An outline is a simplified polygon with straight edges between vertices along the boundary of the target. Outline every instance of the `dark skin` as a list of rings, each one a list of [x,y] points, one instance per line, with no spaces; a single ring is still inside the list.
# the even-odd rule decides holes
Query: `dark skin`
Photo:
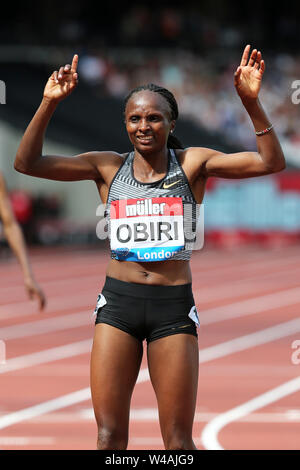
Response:
[[[39,309],[43,310],[46,304],[46,298],[44,293],[36,281],[33,274],[27,251],[25,239],[21,228],[14,214],[9,197],[8,191],[4,177],[0,171],[0,219],[3,225],[4,233],[9,245],[16,257],[21,267],[24,281],[25,288],[30,299],[35,299],[38,301]]]
[[[128,440],[129,411],[132,393],[138,374],[142,358],[143,348],[136,338],[109,325],[96,324],[91,360],[91,387],[93,403],[98,429],[97,449],[126,449]],[[58,104],[75,89],[78,83],[77,64],[79,58],[75,54],[71,65],[67,64],[52,74],[46,85],[42,102],[25,132],[16,155],[15,170],[34,176],[62,181],[93,180],[96,184],[101,200],[105,204],[111,182],[126,155],[113,152],[89,152],[72,157],[42,156],[43,137],[50,119]],[[185,333],[162,338],[152,342],[147,346],[148,367],[158,403],[161,431],[166,449],[196,449],[192,436],[192,430],[196,401],[198,378],[198,345],[196,337]],[[133,169],[136,180],[147,183],[159,180],[166,174],[168,149],[167,144],[168,135],[175,127],[168,102],[156,92],[141,91],[130,98],[125,111],[125,123],[129,138],[135,150]],[[206,148],[196,147],[175,151],[186,174],[197,203],[201,203],[204,196],[206,180],[211,176],[227,178],[246,178],[265,175],[283,170],[285,166],[285,160],[275,132],[271,131],[261,137],[257,137],[257,152],[243,152],[227,154]],[[142,263],[121,261],[110,259],[106,271],[106,275],[128,282],[148,284],[177,285],[191,282],[192,278],[189,261],[170,261]],[[249,44],[244,50],[240,65],[234,74],[234,86],[257,132],[268,127],[270,123],[259,101],[258,96],[265,67],[260,51],[253,49],[251,53]]]

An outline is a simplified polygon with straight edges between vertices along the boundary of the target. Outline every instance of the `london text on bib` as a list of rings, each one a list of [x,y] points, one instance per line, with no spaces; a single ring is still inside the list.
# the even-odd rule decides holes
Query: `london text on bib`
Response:
[[[161,261],[169,259],[177,252],[184,249],[183,205],[181,197],[156,197],[154,198],[124,199],[112,201],[110,208],[110,239],[111,249],[115,254],[117,259],[140,262],[153,261]]]

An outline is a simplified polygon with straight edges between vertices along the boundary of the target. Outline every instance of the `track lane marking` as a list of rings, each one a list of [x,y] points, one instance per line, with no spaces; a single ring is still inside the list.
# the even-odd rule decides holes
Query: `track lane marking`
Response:
[[[91,400],[90,388],[88,387],[83,389],[76,391],[36,405],[5,415],[0,418],[0,429],[3,429],[15,424],[49,412],[60,409],[65,408],[83,401]],[[150,380],[148,369],[142,369],[139,374],[137,381],[137,383],[141,383]]]
[[[232,339],[204,349],[199,351],[199,362],[202,363],[222,358],[228,355],[261,345],[293,335],[300,331],[300,317],[286,322],[280,323],[274,326]]]
[[[285,277],[283,282],[281,278],[285,272],[280,271],[269,275],[264,275],[260,277],[253,276],[224,283],[216,291],[215,286],[208,286],[197,289],[193,289],[194,296],[199,298],[199,302],[221,301],[233,297],[233,293],[238,289],[238,295],[248,295],[252,293],[256,293],[259,288],[262,295],[264,290],[286,287],[282,284],[291,282]],[[57,313],[73,306],[72,298],[77,308],[82,307],[88,307],[93,297],[94,299],[98,292],[96,287],[96,289],[85,290],[80,296],[78,295],[75,303],[73,293],[66,293],[62,295],[53,296],[48,300],[46,314]],[[6,305],[0,305],[0,320],[20,317],[21,318],[32,315],[37,314],[36,306],[28,301],[23,299],[23,292],[21,301],[7,303]],[[292,279],[297,284],[300,277],[300,267],[293,270],[288,269],[287,272]],[[278,277],[277,283],[273,281],[271,287],[263,288],[262,280],[272,281],[274,277]],[[92,276],[84,279],[89,283],[95,280],[97,276]],[[51,284],[57,284],[61,287],[61,283],[57,281],[50,281]],[[66,283],[72,285],[72,278]],[[42,287],[48,286],[48,282],[45,282]],[[244,285],[247,282],[251,282],[251,284]],[[86,300],[81,300],[83,295]],[[15,286],[11,289],[15,292]],[[82,279],[79,284],[82,286]],[[76,288],[76,281],[73,288]],[[256,281],[254,285],[253,281]]]
[[[86,422],[95,420],[93,407],[67,412],[61,412],[59,411],[41,415],[34,418],[30,419],[30,424],[38,424],[45,423],[49,424],[56,423],[77,423],[80,421]],[[276,424],[293,423],[297,424],[300,423],[300,410],[287,409],[285,412],[267,412],[253,413],[249,415],[242,416],[239,420],[239,422],[250,423],[278,423]],[[141,422],[158,422],[159,417],[158,408],[130,408],[130,421]],[[204,412],[196,411],[195,415],[194,422],[199,423],[207,423],[218,416],[221,413],[211,412]],[[0,416],[5,414],[3,412]]]
[[[300,331],[300,318],[296,318],[289,321],[277,324],[277,325],[229,340],[222,343],[199,350],[199,362],[203,363],[223,357],[253,347],[261,345],[290,336]],[[88,339],[72,343],[25,355],[15,357],[7,360],[6,363],[0,366],[0,374],[50,362],[61,359],[87,353],[91,351],[92,339]]]
[[[229,355],[233,353],[270,342],[291,335],[300,330],[300,319],[296,319],[288,322],[279,324],[275,326],[219,344],[199,351],[199,362],[202,363]],[[90,388],[85,388],[80,390],[21,410],[0,417],[0,429],[2,429],[22,421],[63,408],[91,399]],[[137,384],[150,380],[148,367],[140,370],[137,380]]]
[[[221,306],[208,309],[199,312],[200,320],[200,324],[208,324],[226,320],[232,318],[237,318],[258,313],[264,311],[275,309],[279,307],[300,303],[300,287],[283,290],[274,294],[268,294],[255,297],[241,301],[234,302]],[[92,326],[93,319],[92,307],[88,313],[88,309],[72,314],[59,316],[0,328],[0,339],[6,341],[13,339],[28,337],[61,330],[75,328],[85,325]]]
[[[238,406],[220,414],[209,422],[204,428],[201,435],[202,445],[208,450],[225,450],[220,444],[218,440],[218,435],[221,430],[230,423],[234,422],[247,415],[276,401],[300,390],[300,377],[297,377],[260,395]]]
[[[89,339],[77,342],[76,342],[61,346],[52,348],[21,356],[10,359],[6,361],[6,364],[0,365],[0,374],[2,374],[26,368],[35,366],[46,363],[76,356],[83,354],[90,353],[92,345],[92,340]]]
[[[200,323],[201,325],[201,319],[203,324],[209,324],[234,318],[240,318],[249,315],[265,312],[270,310],[297,304],[300,303],[300,287],[287,289],[274,293],[262,295],[247,299],[241,300],[228,304],[210,308],[199,312]]]

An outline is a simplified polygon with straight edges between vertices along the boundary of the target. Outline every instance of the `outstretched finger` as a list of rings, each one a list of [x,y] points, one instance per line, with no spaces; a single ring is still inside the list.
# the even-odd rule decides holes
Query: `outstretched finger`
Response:
[[[63,66],[59,68],[58,75],[58,79],[64,78],[63,77],[64,72],[64,68]]]
[[[254,49],[251,54],[249,60],[248,64],[249,66],[253,66],[253,65],[255,62],[257,54],[257,49]]]
[[[259,69],[262,74],[264,73],[265,69],[265,64],[264,60],[261,60],[260,63],[260,69]]]
[[[241,60],[240,66],[246,66],[247,64],[248,57],[250,49],[250,45],[247,45],[244,50]]]
[[[71,66],[71,72],[75,73],[77,69],[78,61],[78,56],[76,53],[73,57],[72,63]]]
[[[254,64],[254,68],[257,69],[259,68],[261,60],[261,53],[262,52],[258,51],[256,56],[256,60]]]

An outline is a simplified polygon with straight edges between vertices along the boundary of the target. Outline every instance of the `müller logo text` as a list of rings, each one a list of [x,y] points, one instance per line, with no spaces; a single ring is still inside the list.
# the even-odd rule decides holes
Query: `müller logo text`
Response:
[[[164,207],[167,203],[152,203],[152,199],[146,200],[140,200],[135,204],[131,204],[126,206],[126,215],[127,217],[131,216],[142,215],[163,215],[164,213]]]

